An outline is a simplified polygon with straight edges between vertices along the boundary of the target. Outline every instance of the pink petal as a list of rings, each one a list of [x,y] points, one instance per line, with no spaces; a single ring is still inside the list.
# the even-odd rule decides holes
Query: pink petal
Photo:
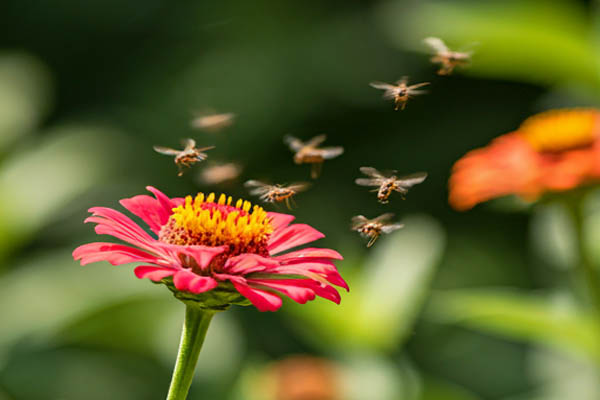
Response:
[[[213,289],[219,284],[216,280],[210,277],[202,276],[198,276],[193,279],[189,285],[189,291],[196,294],[208,291]]]
[[[274,230],[275,231],[285,227],[289,225],[295,218],[295,217],[291,215],[278,213],[274,212],[268,212],[267,214],[271,219],[270,223]]]
[[[260,311],[276,311],[281,307],[282,301],[280,297],[267,291],[262,290],[249,287],[248,285],[237,280],[232,282],[237,291],[246,298]]]
[[[121,200],[120,204],[129,211],[143,220],[155,234],[159,233],[162,226],[166,224],[170,215],[156,199],[146,195],[140,195]]]
[[[163,193],[159,190],[151,186],[147,186],[146,189],[154,194],[159,203],[167,214],[170,215],[174,212],[171,210],[177,206]]]
[[[194,258],[197,264],[202,270],[206,269],[212,260],[215,256],[222,253],[227,250],[228,246],[210,246],[193,245],[189,246],[177,246],[180,252],[188,255]]]
[[[319,296],[332,301],[339,305],[341,300],[340,296],[336,289],[329,285],[318,282],[311,279],[286,279],[276,280],[260,280],[263,282],[276,282],[283,285],[292,286],[296,286],[308,288],[315,292],[315,294]]]
[[[243,275],[255,272],[264,271],[268,268],[272,268],[278,266],[278,262],[270,258],[263,257],[256,254],[244,254],[230,258],[224,266],[225,272],[236,275]]]
[[[289,297],[300,304],[305,304],[307,301],[314,300],[315,296],[315,292],[307,287],[299,285],[293,283],[294,280],[280,280],[258,279],[247,279],[247,281],[254,289],[258,285],[267,287],[278,291]]]
[[[113,265],[119,265],[134,262],[141,262],[156,263],[161,261],[158,258],[138,249],[119,244],[96,242],[80,246],[73,251],[73,258],[76,260],[81,260],[81,265],[85,265],[99,261],[107,261]]]
[[[286,250],[324,237],[324,234],[305,224],[294,224],[273,233],[270,239],[269,238],[268,249],[270,254],[276,254]]]
[[[173,282],[176,288],[181,291],[187,291],[198,294],[212,289],[218,285],[217,281],[210,277],[198,275],[194,273],[189,270],[180,270],[175,273],[173,278]]]
[[[274,257],[276,259],[283,262],[284,261],[305,258],[327,258],[341,260],[344,258],[336,251],[331,249],[323,248],[305,248],[299,250],[290,252],[285,254]]]
[[[134,272],[136,276],[140,279],[147,278],[153,281],[157,282],[169,276],[171,276],[177,271],[174,269],[152,266],[140,266],[135,268]]]

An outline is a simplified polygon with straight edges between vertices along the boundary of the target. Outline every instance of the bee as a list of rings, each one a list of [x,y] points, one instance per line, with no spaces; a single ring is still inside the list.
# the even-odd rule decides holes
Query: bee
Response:
[[[183,141],[184,146],[185,146],[183,150],[177,150],[160,146],[154,146],[154,150],[159,153],[171,156],[175,156],[174,161],[178,168],[178,176],[182,176],[184,171],[183,171],[182,167],[190,167],[197,162],[203,161],[207,158],[207,154],[203,152],[215,148],[212,146],[201,148],[196,148],[196,141],[188,138]]]
[[[394,191],[398,191],[404,198],[404,196],[412,186],[422,183],[427,178],[427,173],[421,172],[399,177],[395,175],[396,171],[391,171],[390,174],[384,174],[371,167],[361,167],[360,171],[371,178],[359,178],[355,180],[355,183],[362,186],[377,186],[377,188],[372,191],[377,191],[377,198],[380,203],[384,204],[388,203],[390,195]]]
[[[196,128],[202,129],[207,131],[214,132],[218,131],[233,124],[235,117],[235,113],[212,113],[208,114],[201,114],[192,120],[191,125]]]
[[[352,224],[351,229],[360,233],[364,237],[370,239],[366,246],[370,248],[382,233],[388,234],[403,227],[405,225],[401,223],[391,223],[390,220],[394,217],[394,213],[385,213],[373,219],[368,219],[362,215],[359,215],[352,218]]]
[[[250,194],[259,196],[262,201],[272,203],[285,202],[288,209],[291,209],[290,201],[293,201],[293,196],[302,191],[306,190],[310,184],[306,183],[295,183],[287,186],[281,185],[271,185],[255,180],[250,180],[245,183],[246,187],[250,189]]]
[[[326,135],[319,135],[306,142],[304,142],[292,136],[287,135],[284,139],[285,142],[295,154],[293,159],[296,164],[300,164],[307,163],[311,164],[311,178],[316,179],[320,174],[322,164],[325,160],[334,158],[344,153],[344,149],[340,146],[319,148],[317,147],[326,140]]]
[[[233,163],[224,163],[222,164],[215,164],[208,166],[201,171],[199,178],[202,183],[209,185],[219,184],[230,181],[235,180],[240,174],[242,170],[241,166],[237,164]]]
[[[419,88],[428,85],[430,82],[424,82],[408,86],[408,77],[404,77],[397,81],[395,85],[377,81],[369,83],[371,87],[385,91],[383,95],[384,99],[393,99],[395,103],[395,110],[399,109],[404,110],[410,97],[426,93],[425,91],[417,90]]]
[[[423,40],[427,45],[431,47],[435,52],[434,56],[431,59],[431,63],[440,64],[440,69],[437,71],[438,75],[450,75],[456,66],[464,66],[469,63],[473,52],[465,52],[451,51],[440,38],[433,37],[429,37]]]

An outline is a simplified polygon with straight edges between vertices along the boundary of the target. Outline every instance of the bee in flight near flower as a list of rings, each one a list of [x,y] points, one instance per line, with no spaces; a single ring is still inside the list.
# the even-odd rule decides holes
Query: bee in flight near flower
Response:
[[[183,150],[177,150],[160,146],[154,146],[154,150],[159,153],[171,156],[175,156],[174,161],[178,168],[178,176],[183,176],[183,167],[190,167],[197,162],[203,161],[207,158],[207,154],[203,152],[212,149],[216,146],[212,146],[200,148],[196,148],[196,141],[188,138],[183,141],[184,146],[185,146]]]
[[[395,110],[399,109],[404,110],[410,97],[426,93],[425,91],[416,89],[428,85],[430,82],[424,82],[408,86],[408,77],[404,77],[397,81],[395,85],[377,81],[370,83],[370,86],[374,88],[384,90],[383,98],[388,99],[393,99],[395,103]]]
[[[382,233],[388,234],[403,227],[405,225],[401,223],[391,223],[390,220],[394,217],[394,213],[385,213],[373,219],[368,219],[362,215],[359,215],[352,218],[352,224],[351,229],[360,233],[364,237],[370,239],[366,246],[370,248]]]
[[[198,115],[193,119],[191,123],[192,127],[198,128],[207,131],[212,132],[216,132],[220,130],[233,124],[235,117],[235,113],[203,113]]]
[[[384,204],[388,203],[390,195],[394,191],[399,192],[404,198],[404,196],[412,186],[422,183],[427,178],[427,173],[423,172],[416,173],[399,177],[395,175],[396,171],[392,171],[388,174],[382,173],[371,167],[361,167],[359,170],[370,178],[359,178],[355,180],[355,183],[362,186],[376,186],[377,188],[372,190],[377,192],[377,198],[380,203]]]
[[[290,201],[293,201],[293,196],[300,192],[305,190],[309,187],[309,183],[296,183],[285,186],[283,185],[271,185],[255,180],[250,180],[245,183],[246,187],[250,189],[250,194],[258,196],[264,202],[274,203],[285,202],[286,206],[291,209]]]
[[[334,158],[342,154],[345,150],[340,146],[319,148],[318,146],[326,140],[326,135],[319,135],[306,142],[303,142],[297,138],[288,135],[284,138],[284,142],[289,146],[291,150],[295,152],[294,159],[294,163],[299,164],[308,163],[312,165],[311,172],[311,177],[315,180],[320,174],[322,164],[325,160]]]
[[[438,75],[450,75],[456,66],[464,66],[469,63],[473,52],[465,52],[451,51],[440,38],[433,37],[429,37],[423,40],[427,45],[431,47],[435,52],[434,56],[431,59],[431,63],[440,64],[440,69],[437,71]]]

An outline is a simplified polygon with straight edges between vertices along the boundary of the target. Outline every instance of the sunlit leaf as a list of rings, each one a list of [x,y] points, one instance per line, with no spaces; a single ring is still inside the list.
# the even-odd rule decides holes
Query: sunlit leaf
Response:
[[[519,340],[524,340],[549,346],[600,361],[600,329],[596,321],[592,316],[569,305],[553,303],[544,298],[509,290],[466,290],[440,291],[433,296],[427,315],[440,322],[458,324],[471,328]]]

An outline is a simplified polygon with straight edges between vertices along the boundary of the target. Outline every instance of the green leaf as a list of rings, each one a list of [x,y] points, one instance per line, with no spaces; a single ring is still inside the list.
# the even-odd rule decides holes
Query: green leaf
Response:
[[[435,293],[428,308],[427,316],[439,322],[457,324],[485,332],[519,340],[524,340],[549,346],[600,362],[600,329],[596,321],[591,315],[564,304],[553,303],[549,299],[521,293],[514,290],[504,290],[463,289]]]

